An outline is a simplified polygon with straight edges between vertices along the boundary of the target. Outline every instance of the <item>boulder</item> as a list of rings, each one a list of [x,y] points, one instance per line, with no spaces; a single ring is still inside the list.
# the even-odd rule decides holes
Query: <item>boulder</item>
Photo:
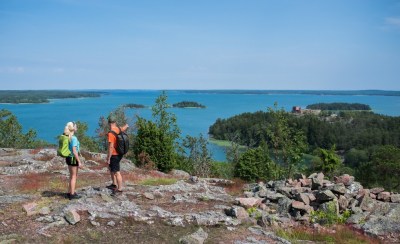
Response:
[[[333,192],[343,195],[346,193],[346,188],[344,184],[342,183],[339,183],[335,184],[332,188],[332,192]]]
[[[278,213],[280,214],[284,214],[288,213],[292,204],[293,200],[290,199],[286,197],[285,197],[278,199]]]
[[[303,193],[300,193],[296,195],[296,199],[301,202],[302,202],[307,205],[311,204],[310,203],[310,199],[307,195]]]
[[[74,225],[80,221],[81,220],[80,216],[76,211],[75,209],[70,209],[65,212],[65,218],[69,224]]]
[[[258,206],[261,204],[262,200],[261,198],[256,198],[250,197],[252,198],[238,198],[234,199],[238,202],[239,205],[244,207],[245,208],[257,207]]]
[[[368,198],[370,194],[370,190],[368,189],[360,189],[355,198],[357,199],[361,199],[365,196],[368,196]]]
[[[337,216],[339,213],[339,205],[337,200],[335,198],[335,200],[328,202],[322,203],[319,208],[319,210],[326,212],[331,212],[333,210]]]
[[[226,209],[225,210],[226,215],[237,218],[237,219],[242,220],[248,218],[249,216],[248,212],[242,207],[238,206],[233,206],[233,207]]]
[[[374,236],[384,236],[386,237],[392,235],[398,235],[400,232],[400,223],[399,225],[400,217],[400,204],[391,204],[388,213],[385,215],[371,215],[361,227],[363,231]],[[386,240],[389,242],[392,242],[390,240]]]
[[[24,204],[23,207],[26,212],[27,216],[31,216],[37,214],[38,212],[38,208],[37,210],[38,204],[34,202],[32,202],[30,203]]]
[[[351,186],[349,185],[353,184],[354,180],[354,176],[351,176],[347,174],[343,174],[345,175],[342,175],[338,177],[334,177],[335,184],[336,183],[342,183],[346,186]]]
[[[396,203],[400,203],[400,194],[391,194],[391,202]]]
[[[324,175],[323,173],[319,173],[317,174],[315,173],[311,175],[307,178],[311,179],[312,183],[312,187],[313,191],[314,189],[318,189],[323,186],[324,180]]]
[[[299,180],[300,182],[302,187],[310,187],[312,183],[312,180],[310,179],[301,179]]]
[[[364,211],[368,211],[368,212],[372,211],[375,207],[376,206],[375,202],[377,202],[368,196],[370,195],[365,195],[361,200],[360,204],[360,208]]]
[[[298,186],[291,189],[291,194],[295,196],[296,195],[300,193],[309,192],[311,189],[307,187],[300,187]]]
[[[316,196],[318,202],[322,203],[323,202],[330,201],[337,198],[336,197],[332,192],[333,191],[327,190],[319,192],[318,192]]]
[[[342,211],[346,210],[349,204],[349,202],[347,198],[341,195],[342,196],[339,196],[338,202],[339,206],[339,210],[343,210]]]
[[[377,199],[385,202],[389,202],[391,200],[391,196],[390,192],[380,192],[377,197]]]
[[[346,194],[347,194],[353,197],[357,195],[359,191],[363,189],[363,186],[358,182],[354,182],[348,186],[346,186],[347,190]]]
[[[190,178],[190,174],[185,171],[181,170],[173,169],[169,174],[175,177],[183,179],[188,179]]]
[[[188,244],[203,244],[208,237],[208,234],[200,227],[197,231],[189,235],[183,237],[179,239],[179,243]]]
[[[304,203],[304,202],[297,201],[293,201],[292,204],[292,208],[298,210],[306,210],[307,208],[305,204]]]
[[[270,192],[268,193],[266,198],[270,200],[275,202],[279,200],[281,198],[287,197],[279,193],[274,192]]]
[[[376,195],[384,191],[384,188],[380,187],[376,187],[378,188],[374,188],[370,189],[370,192]]]

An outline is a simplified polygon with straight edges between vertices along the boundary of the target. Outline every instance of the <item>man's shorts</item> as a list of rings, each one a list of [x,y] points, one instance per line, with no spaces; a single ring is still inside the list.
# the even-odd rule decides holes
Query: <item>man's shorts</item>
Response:
[[[120,162],[122,158],[122,155],[112,155],[110,159],[110,163],[109,165],[110,171],[114,173],[120,171]]]
[[[77,168],[78,164],[77,161],[75,157],[66,157],[66,162],[68,166],[76,166]]]

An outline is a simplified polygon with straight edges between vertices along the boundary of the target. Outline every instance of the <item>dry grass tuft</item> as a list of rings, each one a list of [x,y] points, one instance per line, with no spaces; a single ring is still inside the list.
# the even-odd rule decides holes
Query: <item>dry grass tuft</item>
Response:
[[[18,187],[22,192],[34,192],[39,191],[43,189],[47,186],[48,182],[48,177],[44,176],[46,175],[42,173],[41,174],[37,173],[29,173],[31,174],[27,174],[20,176],[22,180],[22,181]]]
[[[327,229],[314,229],[303,227],[299,227],[292,229],[276,229],[275,231],[277,235],[290,241],[293,243],[304,243],[304,241],[310,241],[320,243],[338,243],[357,244],[366,243],[371,244],[375,244],[382,243],[377,239],[375,239],[354,231],[349,227],[345,225],[337,225]]]
[[[31,149],[30,152],[30,154],[35,155],[39,153],[42,149],[43,148],[34,148],[36,149]]]
[[[246,183],[246,182],[240,179],[236,178],[232,180],[235,183],[225,186],[225,189],[227,193],[234,196],[238,196],[242,195],[243,191],[243,188]]]
[[[155,186],[162,185],[171,185],[177,182],[177,179],[169,178],[148,178],[150,179],[146,179],[140,182],[141,185]]]
[[[37,155],[33,158],[36,160],[41,161],[51,161],[54,157],[54,155],[46,154],[42,155]]]

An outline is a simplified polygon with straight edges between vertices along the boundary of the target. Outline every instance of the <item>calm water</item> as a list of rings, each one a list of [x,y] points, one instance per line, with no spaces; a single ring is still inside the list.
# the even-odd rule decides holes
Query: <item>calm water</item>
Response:
[[[392,96],[381,96],[305,95],[294,94],[276,95],[259,94],[255,95],[243,94],[192,93],[186,93],[182,91],[167,91],[168,103],[172,104],[183,101],[194,101],[206,106],[206,109],[185,109],[171,108],[170,111],[176,115],[183,137],[186,135],[197,136],[201,133],[207,135],[209,126],[213,124],[217,118],[227,118],[245,112],[266,111],[268,107],[273,107],[274,102],[278,102],[278,107],[282,107],[289,111],[294,105],[304,107],[310,104],[322,102],[338,102],[361,103],[370,105],[375,113],[393,116],[400,116],[400,97]],[[156,98],[162,93],[158,91],[146,91],[129,90],[125,91],[108,91],[109,93],[98,98],[68,99],[54,100],[48,104],[0,104],[0,109],[7,109],[13,112],[18,118],[25,132],[31,128],[37,131],[38,137],[52,143],[56,143],[56,136],[62,132],[66,122],[75,120],[88,123],[89,127],[88,134],[93,136],[100,116],[107,116],[109,112],[121,105],[129,103],[142,104],[148,106],[154,105]],[[136,115],[149,119],[151,118],[151,109],[128,109],[127,113],[130,118]],[[225,154],[224,149],[215,145],[209,145],[214,159],[219,160],[225,160]]]

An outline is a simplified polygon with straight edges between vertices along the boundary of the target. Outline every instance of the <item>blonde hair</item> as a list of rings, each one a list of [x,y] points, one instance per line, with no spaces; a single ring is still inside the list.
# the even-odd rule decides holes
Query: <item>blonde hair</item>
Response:
[[[68,136],[69,137],[69,141],[71,141],[71,139],[74,134],[74,133],[77,129],[76,124],[73,122],[68,122],[65,127],[64,130],[64,134]]]

